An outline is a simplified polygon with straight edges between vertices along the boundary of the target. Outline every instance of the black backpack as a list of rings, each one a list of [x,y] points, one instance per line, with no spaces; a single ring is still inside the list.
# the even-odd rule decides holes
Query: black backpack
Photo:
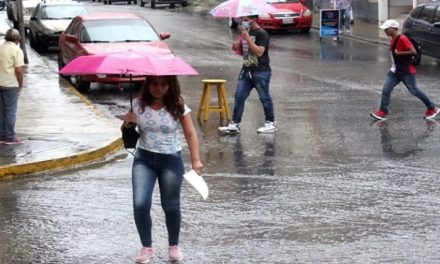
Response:
[[[417,53],[417,54],[414,55],[410,57],[410,63],[414,65],[415,66],[419,65],[421,61],[421,44],[413,38],[411,36],[404,34],[410,41],[414,47]],[[398,35],[395,41],[396,45],[401,35]]]

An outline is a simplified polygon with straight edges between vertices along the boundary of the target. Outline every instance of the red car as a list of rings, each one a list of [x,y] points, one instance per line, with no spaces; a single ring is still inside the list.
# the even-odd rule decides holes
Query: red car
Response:
[[[312,13],[309,9],[304,3],[304,0],[268,0],[266,1],[274,6],[279,10],[277,12],[271,13],[265,16],[260,15],[258,19],[258,24],[263,28],[267,30],[290,30],[295,29],[305,33],[309,32],[312,25]],[[239,23],[239,18],[229,18],[229,26],[232,28],[236,28]]]
[[[59,45],[58,64],[60,69],[78,56],[128,51],[128,50],[139,51],[148,51],[161,54],[171,54],[169,47],[163,40],[170,37],[170,33],[164,33],[158,34],[148,21],[135,14],[127,13],[96,13],[75,17],[71,22],[64,32],[59,36]],[[118,75],[96,75],[88,76],[75,76],[73,82],[77,89],[82,92],[87,92],[90,88],[91,82],[110,83],[114,83],[129,82],[129,79]],[[133,79],[134,82],[140,82],[145,79],[138,77]]]

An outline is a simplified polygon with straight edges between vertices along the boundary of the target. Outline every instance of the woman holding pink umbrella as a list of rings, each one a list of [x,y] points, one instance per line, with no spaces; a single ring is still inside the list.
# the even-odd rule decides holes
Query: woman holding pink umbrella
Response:
[[[179,244],[179,237],[181,221],[180,200],[180,194],[184,171],[184,166],[181,151],[180,139],[178,129],[182,128],[190,152],[192,168],[200,175],[202,171],[203,165],[200,159],[198,139],[190,114],[190,109],[185,105],[180,91],[180,87],[176,76],[148,76],[142,87],[139,97],[133,101],[133,111],[125,114],[123,126],[127,127],[134,122],[138,128],[140,136],[138,141],[132,168],[133,203],[135,221],[142,245],[141,252],[136,259],[136,263],[147,263],[154,255],[151,232],[152,222],[150,213],[151,209],[153,191],[156,180],[159,184],[162,208],[165,214],[166,225],[168,232],[169,254],[170,260],[177,261],[184,259]]]

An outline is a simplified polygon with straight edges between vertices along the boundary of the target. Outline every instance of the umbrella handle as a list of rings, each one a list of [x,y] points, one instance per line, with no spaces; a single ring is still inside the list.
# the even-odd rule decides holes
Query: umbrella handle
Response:
[[[132,76],[130,73],[130,80],[129,84],[130,94],[130,112],[133,112],[132,99],[133,101],[132,86]]]

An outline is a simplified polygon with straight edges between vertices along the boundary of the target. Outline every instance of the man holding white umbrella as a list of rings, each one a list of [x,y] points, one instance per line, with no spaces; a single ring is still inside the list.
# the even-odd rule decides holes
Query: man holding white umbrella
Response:
[[[233,43],[232,49],[237,53],[243,55],[243,65],[239,74],[235,96],[235,101],[232,120],[226,127],[219,127],[219,131],[229,134],[236,134],[240,133],[240,124],[244,110],[245,102],[254,87],[257,91],[261,102],[263,106],[266,121],[263,127],[257,129],[257,133],[274,133],[277,129],[275,121],[273,102],[269,92],[270,79],[272,74],[271,71],[269,55],[269,34],[257,24],[258,15],[249,15],[240,17],[241,21],[241,34],[239,40]]]

